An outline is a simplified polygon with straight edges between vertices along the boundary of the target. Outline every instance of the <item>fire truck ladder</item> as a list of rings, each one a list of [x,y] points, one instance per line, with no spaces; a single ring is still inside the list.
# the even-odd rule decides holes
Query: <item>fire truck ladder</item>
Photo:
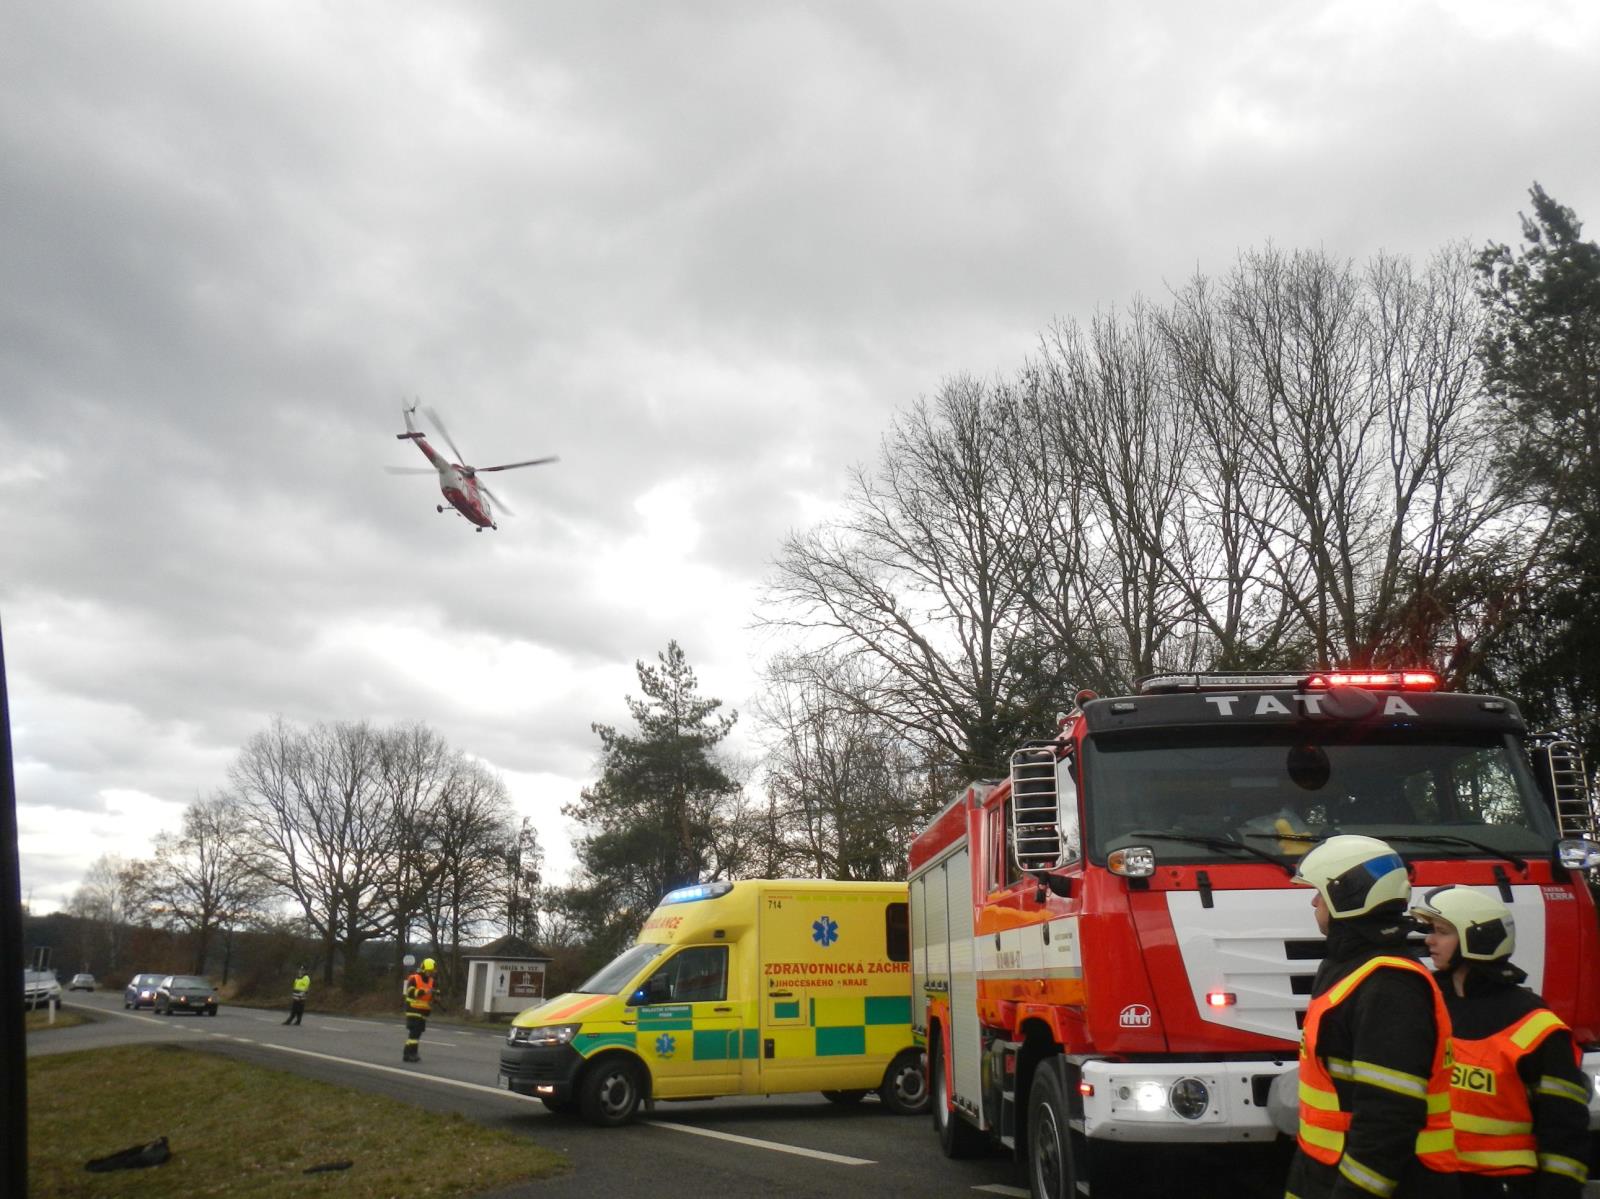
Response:
[[[1571,741],[1560,740],[1550,742],[1546,747],[1552,796],[1559,827],[1563,837],[1573,838],[1584,837],[1593,839],[1596,834],[1596,819],[1587,781],[1586,766],[1580,745]]]
[[[1011,756],[1011,801],[1012,843],[1017,867],[1026,872],[1049,871],[1062,864],[1064,855],[1060,831],[1057,786],[1057,756],[1052,742],[1042,746],[1029,746],[1016,750]]]

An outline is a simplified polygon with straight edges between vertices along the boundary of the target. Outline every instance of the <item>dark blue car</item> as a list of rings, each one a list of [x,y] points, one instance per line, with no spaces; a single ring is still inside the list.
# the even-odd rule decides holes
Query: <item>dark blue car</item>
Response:
[[[154,1009],[157,991],[165,975],[141,973],[134,976],[124,989],[124,1008],[136,1010],[142,1007],[149,1007]]]

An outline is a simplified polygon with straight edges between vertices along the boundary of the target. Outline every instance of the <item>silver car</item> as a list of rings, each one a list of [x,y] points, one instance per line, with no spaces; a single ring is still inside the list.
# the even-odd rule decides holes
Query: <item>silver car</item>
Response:
[[[24,970],[24,1006],[30,1010],[46,1006],[52,1003],[59,1004],[62,996],[62,989],[53,972]]]

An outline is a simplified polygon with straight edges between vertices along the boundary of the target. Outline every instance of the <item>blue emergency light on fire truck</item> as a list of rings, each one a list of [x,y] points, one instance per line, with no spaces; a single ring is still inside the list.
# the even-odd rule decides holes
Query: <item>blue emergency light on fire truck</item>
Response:
[[[1586,1072],[1600,1075],[1600,930],[1584,873],[1600,867],[1594,809],[1576,745],[1530,733],[1514,702],[1500,697],[1442,691],[1433,671],[1407,669],[1165,674],[1143,680],[1134,695],[1102,698],[1085,691],[1054,737],[1017,748],[1008,779],[971,785],[914,840],[910,860],[913,1022],[927,1045],[935,1122],[943,1152],[956,1157],[996,1140],[1027,1166],[1033,1194],[1053,1197],[1116,1190],[1136,1144],[1142,1160],[1161,1144],[1271,1144],[1280,1134],[1269,1105],[1277,1081],[1294,1071],[1300,1029],[1323,948],[1306,891],[1290,883],[1298,858],[1327,836],[1354,832],[1385,838],[1405,857],[1418,891],[1452,882],[1493,889],[1513,908],[1519,932],[1518,964],[1583,1046]]]

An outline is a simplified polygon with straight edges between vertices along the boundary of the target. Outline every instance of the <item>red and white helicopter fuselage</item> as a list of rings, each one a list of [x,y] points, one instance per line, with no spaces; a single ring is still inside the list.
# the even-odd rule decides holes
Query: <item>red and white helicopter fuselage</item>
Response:
[[[437,473],[440,490],[450,507],[471,522],[479,533],[485,528],[497,529],[491,501],[498,503],[487,486],[477,480],[478,473],[506,470],[558,461],[554,456],[487,467],[475,467],[446,459],[432,447],[415,425],[413,416],[417,406],[413,404],[403,410],[407,432],[397,435],[397,439],[413,441]],[[437,413],[428,408],[427,414],[451,449],[460,455]],[[387,467],[393,473],[428,473],[422,469]],[[435,509],[442,514],[446,509],[442,504]],[[509,513],[509,509],[500,503],[501,510]]]
[[[488,498],[482,494],[475,477],[465,471],[461,465],[448,461],[431,446],[421,432],[413,430],[396,436],[400,439],[413,440],[437,471],[440,490],[444,497],[455,510],[479,528],[497,528],[492,516],[492,509]]]

